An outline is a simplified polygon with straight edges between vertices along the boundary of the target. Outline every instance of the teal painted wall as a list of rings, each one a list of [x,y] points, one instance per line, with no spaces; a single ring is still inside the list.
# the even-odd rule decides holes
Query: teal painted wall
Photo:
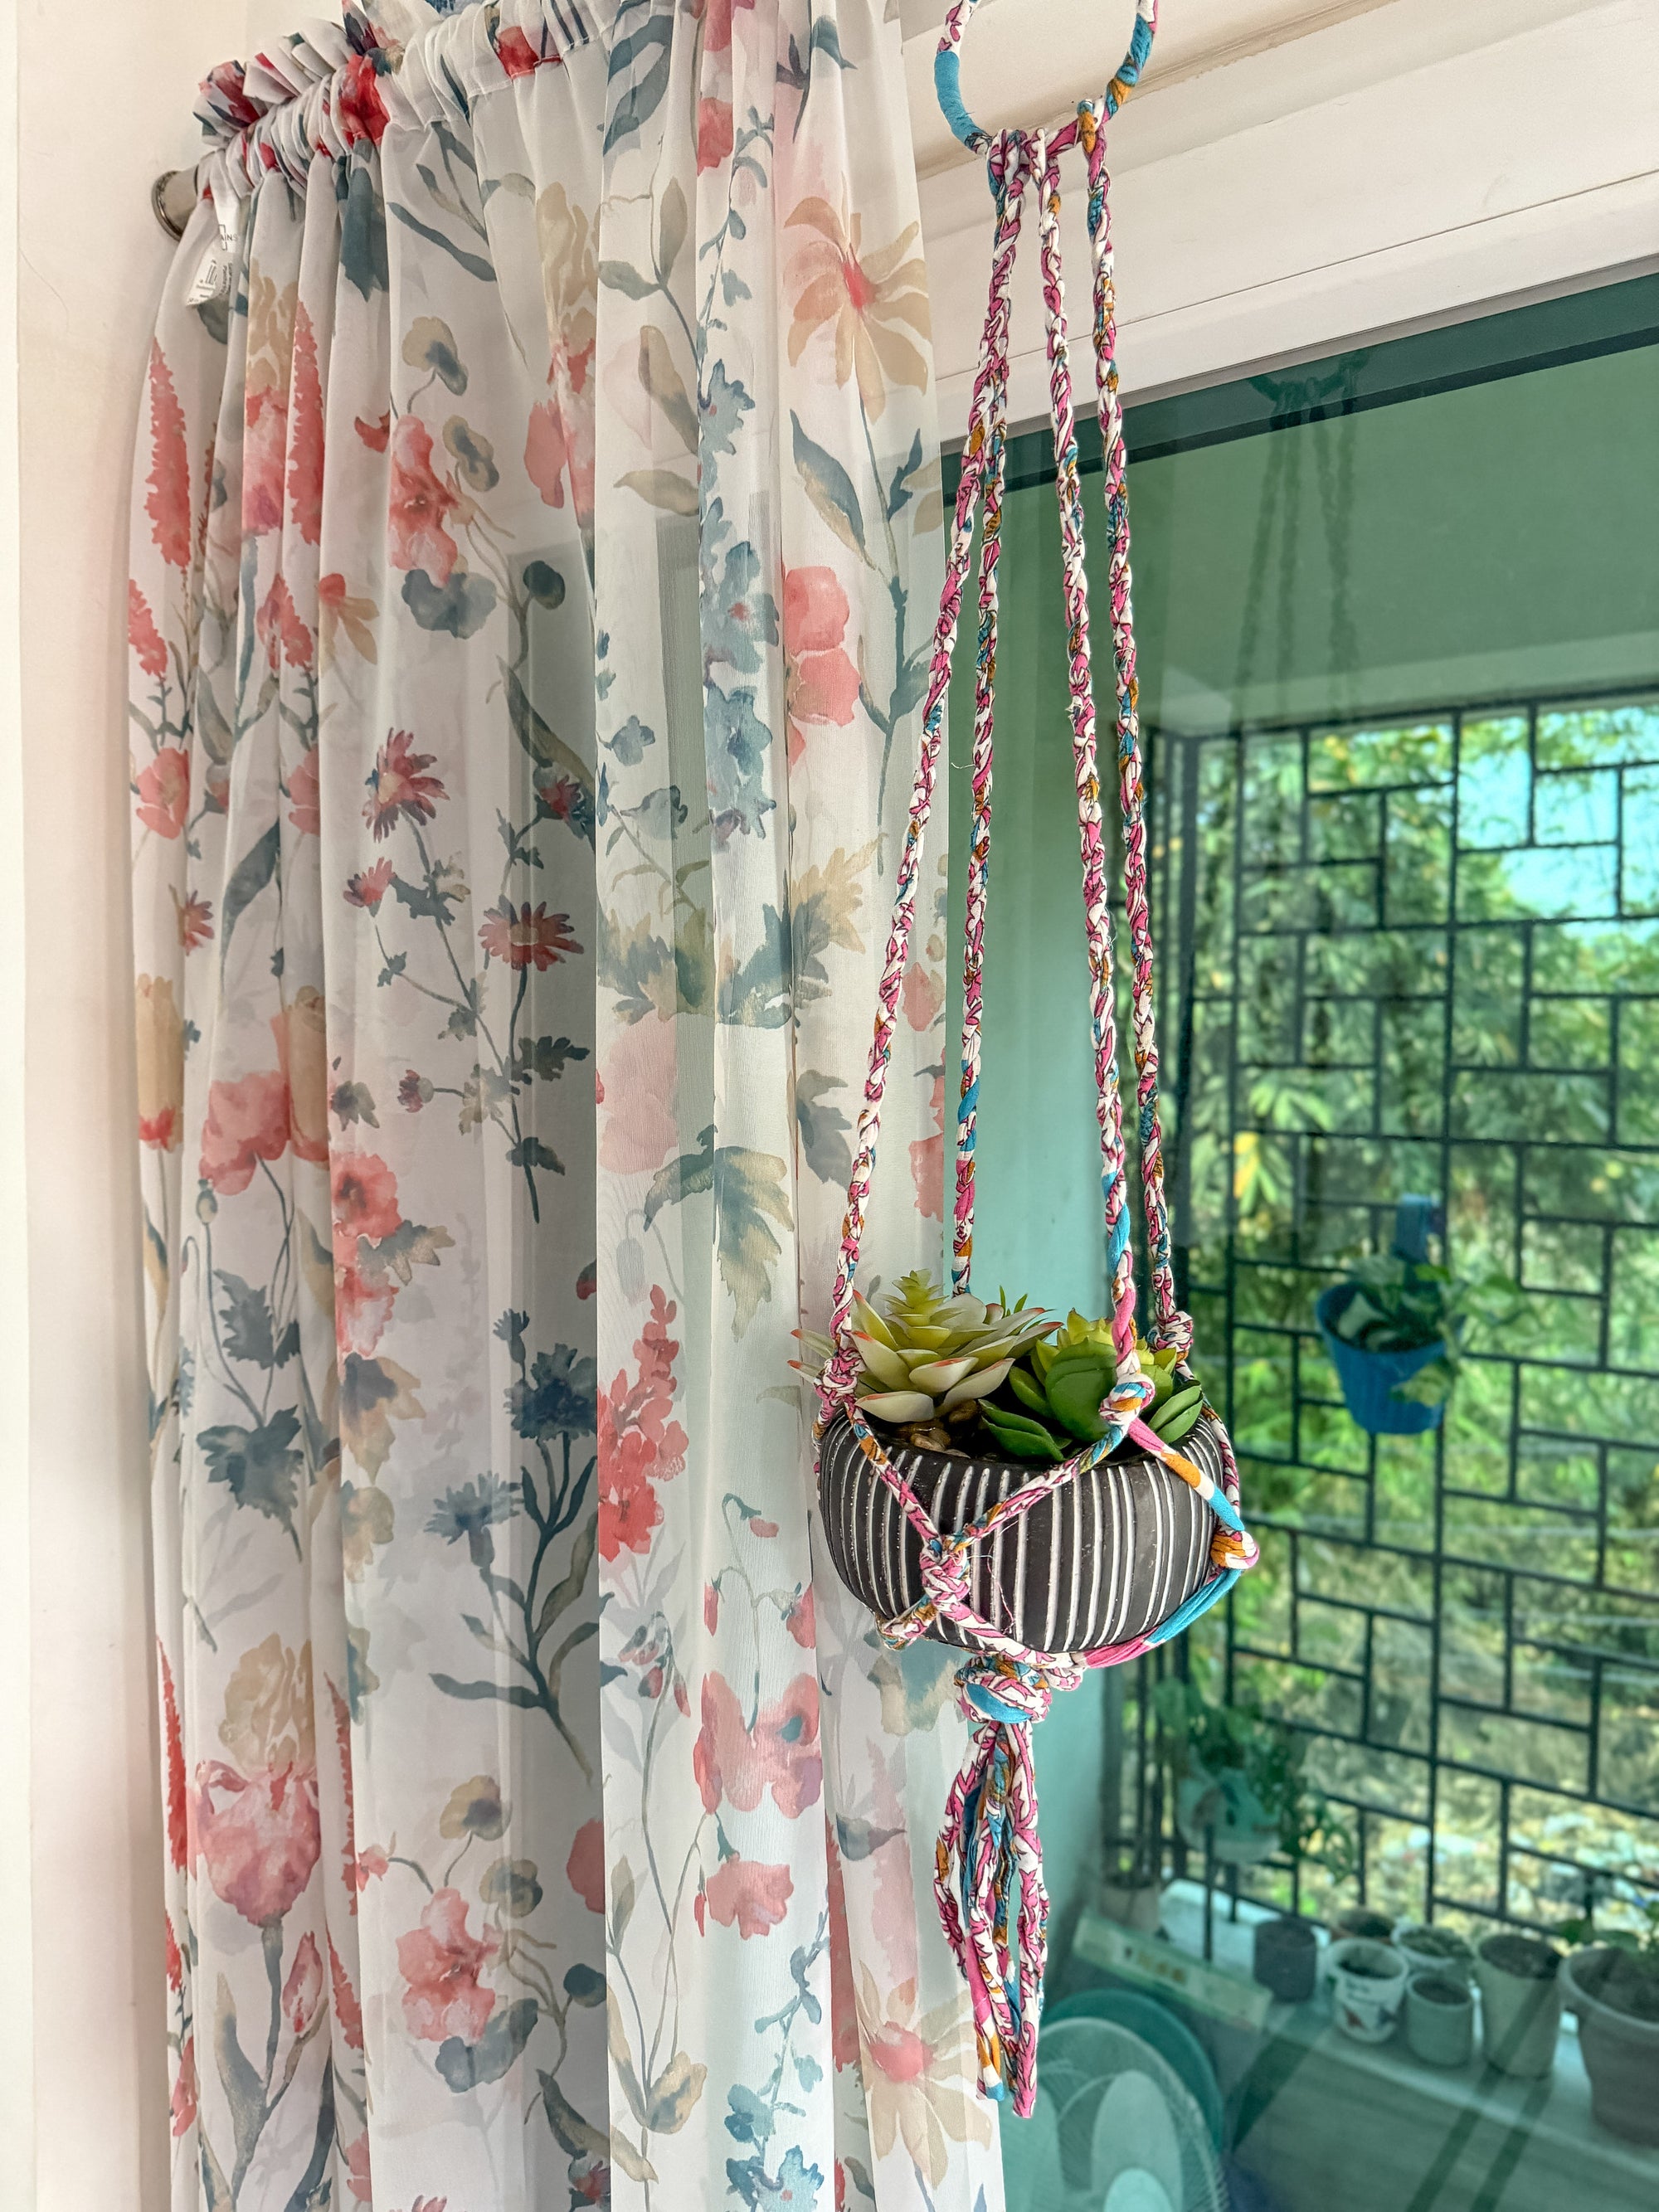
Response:
[[[1535,690],[1611,685],[1659,677],[1659,444],[1650,430],[1659,351],[1644,347],[1131,465],[1133,568],[1145,723],[1200,732],[1240,720],[1353,716]],[[1103,1297],[1100,1201],[1079,860],[1060,603],[1058,524],[1051,485],[1012,491],[1005,513],[983,1063],[979,1113],[975,1281],[983,1294],[1002,1284],[1054,1305],[1099,1309]],[[975,603],[969,588],[949,707],[952,909],[959,938],[969,823]],[[1085,478],[1095,637],[1104,641],[1104,522],[1098,472]],[[952,977],[952,1035],[960,1031],[960,974]],[[955,1048],[947,1061],[947,1115],[955,1109]]]

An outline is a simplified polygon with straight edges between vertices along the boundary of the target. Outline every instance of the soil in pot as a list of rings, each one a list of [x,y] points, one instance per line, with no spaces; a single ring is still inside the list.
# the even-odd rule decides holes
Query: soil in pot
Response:
[[[1473,2049],[1474,1999],[1466,1984],[1441,1975],[1418,1972],[1408,1984],[1406,2004],[1406,2038],[1412,2053],[1426,2063],[1455,2068],[1468,2062]]]
[[[1465,1939],[1449,1929],[1410,1923],[1397,1929],[1392,1941],[1406,1957],[1413,1972],[1448,1978],[1467,1986],[1472,1972],[1474,1953]]]
[[[1521,2078],[1542,2078],[1553,2069],[1562,2005],[1562,1990],[1558,1976],[1562,1956],[1550,1943],[1518,1935],[1496,1935],[1484,1939],[1476,1951],[1476,1974],[1481,1994],[1482,2046],[1486,2060],[1499,2070]]]
[[[1574,1954],[1561,1972],[1566,2002],[1578,2014],[1581,2051],[1590,2081],[1593,2113],[1598,2123],[1622,2139],[1659,2146],[1659,1961],[1647,1960],[1611,1946]]]
[[[1254,1936],[1253,1972],[1255,1979],[1281,2001],[1297,2004],[1311,1998],[1315,1990],[1318,1947],[1316,1931],[1310,1923],[1289,1917],[1258,1923]]]

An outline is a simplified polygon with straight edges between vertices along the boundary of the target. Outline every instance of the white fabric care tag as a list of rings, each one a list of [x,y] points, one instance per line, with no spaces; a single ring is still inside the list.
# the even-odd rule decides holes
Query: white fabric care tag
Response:
[[[186,295],[186,304],[198,306],[228,296],[234,278],[234,261],[233,256],[226,252],[222,240],[216,236],[207,248]]]
[[[185,298],[188,305],[197,306],[228,296],[234,285],[244,203],[236,196],[220,191],[211,193],[216,228],[215,236],[206,249]]]

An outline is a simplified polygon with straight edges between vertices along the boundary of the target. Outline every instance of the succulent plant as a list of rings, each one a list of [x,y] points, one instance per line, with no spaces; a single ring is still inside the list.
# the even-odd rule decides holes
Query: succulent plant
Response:
[[[988,1402],[980,1408],[986,1425],[1010,1456],[1058,1463],[1068,1457],[1079,1443],[1098,1440],[1108,1430],[1099,1408],[1115,1381],[1116,1364],[1109,1321],[1088,1321],[1073,1310],[1053,1342],[1038,1342],[1007,1375],[1009,1391],[1018,1403]],[[1142,1417],[1164,1443],[1175,1445],[1191,1430],[1201,1411],[1204,1393],[1197,1381],[1176,1376],[1177,1355],[1172,1347],[1157,1352],[1138,1339],[1142,1369],[1154,1380],[1154,1398]]]
[[[947,1297],[931,1274],[918,1270],[902,1277],[878,1310],[855,1291],[854,1298],[854,1343],[861,1363],[856,1387],[860,1408],[867,1417],[905,1431],[912,1440],[939,1447],[954,1443],[948,1429],[965,1427],[988,1395],[1009,1380],[1016,1358],[1037,1349],[1055,1322],[1045,1311],[1029,1308],[1024,1297],[1013,1304],[985,1304],[964,1291]],[[793,1364],[816,1373],[834,1353],[830,1339],[805,1330],[796,1332],[808,1358]]]

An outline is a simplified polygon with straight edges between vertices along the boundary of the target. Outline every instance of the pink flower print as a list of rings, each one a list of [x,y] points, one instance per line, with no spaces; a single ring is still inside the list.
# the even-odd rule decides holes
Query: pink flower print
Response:
[[[289,822],[303,834],[320,836],[319,787],[319,749],[314,746],[303,756],[289,779]]]
[[[705,1932],[703,1909],[720,1925],[737,1927],[741,1938],[763,1936],[785,1920],[793,1885],[787,1865],[768,1865],[734,1856],[725,1858],[696,1900],[696,1912],[700,1932]]]
[[[784,1619],[784,1626],[793,1640],[804,1650],[812,1650],[816,1641],[815,1603],[812,1588],[809,1583],[788,1607]]]
[[[518,969],[532,964],[539,974],[570,952],[580,953],[583,949],[570,932],[570,916],[562,913],[549,914],[544,902],[532,910],[527,901],[517,908],[506,898],[490,910],[477,933],[485,952]]]
[[[568,442],[557,398],[542,400],[532,410],[527,428],[524,460],[526,471],[544,504],[556,508],[563,507],[565,497],[565,477],[568,457]]]
[[[373,2195],[368,2136],[366,2132],[347,2148],[347,2179],[354,2197],[362,2204],[372,2205]]]
[[[696,165],[698,174],[720,167],[732,155],[734,141],[732,106],[729,100],[703,97],[698,103]]]
[[[210,1087],[208,1115],[203,1129],[200,1174],[222,1197],[246,1191],[259,1162],[279,1159],[289,1143],[290,1119],[289,1085],[279,1068],[231,1080],[216,1080]]]
[[[343,1350],[365,1357],[375,1349],[392,1310],[398,1287],[394,1280],[368,1281],[362,1271],[360,1240],[372,1245],[390,1236],[401,1223],[395,1174],[379,1156],[362,1153],[336,1155],[331,1166],[337,1337]]]
[[[298,1762],[245,1777],[225,1763],[214,1760],[198,1768],[194,1829],[195,1845],[216,1894],[253,1925],[262,1927],[283,1917],[304,1890],[321,1851],[315,1764]]]
[[[510,79],[532,76],[538,66],[540,59],[523,30],[515,27],[496,32],[495,42],[496,54],[505,76]]]
[[[152,343],[149,380],[152,464],[145,505],[152,526],[153,542],[167,565],[184,570],[191,566],[192,531],[189,466],[184,417],[167,366],[158,345]]]
[[[321,1999],[323,1983],[321,1958],[314,1935],[307,1931],[302,1937],[281,1993],[282,2010],[295,2036],[304,2036],[314,2021]]]
[[[728,52],[732,44],[734,13],[740,9],[753,9],[754,0],[705,0],[702,10],[693,8],[692,14],[702,12],[705,21],[704,40],[705,52],[711,55]]]
[[[646,1474],[636,1462],[619,1457],[607,1464],[603,1456],[607,1407],[604,1392],[599,1393],[599,1429],[602,1455],[598,1492],[599,1547],[602,1558],[613,1561],[624,1550],[641,1553],[649,1550],[651,1533],[663,1520],[661,1504]]]
[[[725,1801],[742,1810],[754,1810],[769,1788],[779,1809],[793,1819],[818,1799],[822,1782],[822,1762],[818,1738],[818,1694],[813,1677],[799,1674],[772,1705],[761,1707],[752,1729],[744,1723],[736,1694],[721,1674],[707,1675],[702,1688],[700,1733],[692,1758],[705,1810],[713,1813]]]
[[[195,2123],[198,2112],[198,2085],[196,2063],[195,2039],[193,2034],[185,2040],[171,2094],[171,2131],[174,2139],[181,2138]]]
[[[939,1015],[945,1003],[944,979],[940,971],[926,968],[918,961],[913,961],[905,972],[902,994],[902,1005],[905,1017],[912,1029],[921,1033],[929,1029]]]
[[[411,2032],[421,2039],[441,2043],[453,2036],[472,2044],[481,2036],[495,2004],[495,1994],[477,1978],[500,1947],[500,1935],[489,1927],[476,1939],[466,1930],[467,1904],[456,1888],[444,1887],[429,1899],[416,1929],[398,1937],[398,1965],[406,1984],[402,2001],[405,2020]]]
[[[213,934],[212,904],[191,892],[182,901],[172,891],[179,944],[187,954],[211,940]]]
[[[146,599],[136,583],[130,581],[128,641],[143,671],[157,682],[165,678],[167,672],[167,650]]]
[[[293,375],[293,423],[290,434],[288,489],[290,512],[303,542],[314,545],[319,543],[324,471],[324,407],[314,328],[304,302],[296,303],[294,331]]]
[[[366,781],[370,795],[363,808],[364,820],[371,827],[377,842],[389,836],[401,817],[419,826],[434,818],[437,805],[448,797],[441,781],[423,772],[432,766],[434,756],[414,752],[412,732],[393,729],[377,753],[376,765]]]
[[[392,564],[403,571],[422,569],[437,586],[447,583],[458,557],[457,544],[443,526],[459,503],[457,495],[431,468],[432,435],[420,418],[406,413],[398,417],[390,436],[392,464],[387,523]]]
[[[366,137],[378,146],[386,126],[389,115],[379,89],[376,62],[389,67],[386,57],[373,51],[355,55],[338,74],[335,111],[348,144],[354,144]]]
[[[908,1150],[918,1212],[926,1218],[942,1219],[944,1200],[944,1079],[942,1073],[934,1075],[930,1103],[935,1124],[935,1134],[909,1142]]]
[[[242,521],[245,532],[258,535],[279,531],[283,526],[287,442],[286,395],[277,387],[268,385],[249,389],[246,394],[242,485]]]
[[[592,1913],[603,1915],[605,1905],[605,1881],[604,1858],[604,1832],[602,1820],[593,1818],[578,1829],[567,1861],[566,1872],[572,1889]]]
[[[390,886],[393,872],[392,862],[388,859],[383,859],[365,870],[349,878],[343,894],[347,903],[371,912],[376,909]]]
[[[361,2051],[363,2048],[363,2023],[361,2004],[331,1939],[330,1955],[332,2012],[348,2047]]]
[[[270,665],[275,669],[283,659],[292,668],[309,668],[313,659],[313,639],[309,629],[300,617],[286,580],[278,574],[256,617],[256,634],[265,649]]]
[[[356,1854],[347,1878],[353,1888],[358,1892],[364,1890],[371,1880],[384,1878],[390,1868],[390,1856],[383,1848],[372,1845]]]
[[[164,1648],[157,1642],[161,1678],[165,1749],[167,1839],[169,1862],[173,1869],[183,1870],[188,1862],[188,1821],[187,1788],[179,1711],[171,1669]],[[167,1932],[172,1942],[171,1922]]]
[[[680,1346],[667,1332],[678,1310],[658,1285],[652,1290],[652,1316],[634,1347],[639,1367],[638,1380],[630,1385],[624,1370],[618,1373],[609,1392],[600,1389],[598,1402],[599,1492],[599,1548],[603,1558],[613,1561],[623,1550],[645,1552],[663,1515],[653,1483],[676,1476],[684,1466],[689,1438],[673,1414],[674,1401],[673,1363]]]
[[[851,722],[860,694],[859,672],[842,646],[851,611],[847,594],[830,568],[819,566],[785,570],[782,616],[789,760],[794,763],[804,750],[805,727],[832,725],[845,727]]]
[[[161,747],[137,777],[137,819],[147,828],[170,840],[181,834],[189,811],[190,770],[188,755],[176,746]]]
[[[676,1053],[672,1025],[648,1016],[622,1029],[605,1060],[603,1115],[598,1158],[605,1167],[624,1175],[657,1170],[678,1144],[678,1123],[676,1110]]]
[[[334,1284],[337,1343],[342,1353],[366,1358],[376,1350],[394,1309],[398,1286],[394,1281],[368,1281],[356,1264],[343,1266],[336,1261]]]

